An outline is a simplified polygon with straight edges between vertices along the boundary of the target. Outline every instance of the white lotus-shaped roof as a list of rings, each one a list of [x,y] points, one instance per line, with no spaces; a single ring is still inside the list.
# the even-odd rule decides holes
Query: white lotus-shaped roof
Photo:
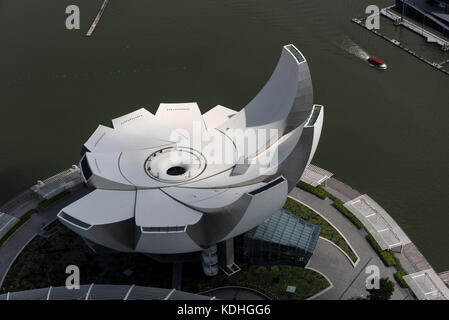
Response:
[[[81,166],[84,181],[94,188],[92,192],[63,209],[59,215],[61,221],[87,238],[119,250],[158,253],[173,253],[195,251],[221,240],[240,234],[259,224],[282,206],[289,190],[296,184],[313,155],[321,132],[322,107],[313,107],[313,94],[309,70],[305,58],[292,44],[284,47],[278,64],[271,78],[255,98],[240,112],[218,105],[202,115],[197,103],[161,103],[155,115],[143,108],[112,120],[113,128],[100,125],[84,144]]]

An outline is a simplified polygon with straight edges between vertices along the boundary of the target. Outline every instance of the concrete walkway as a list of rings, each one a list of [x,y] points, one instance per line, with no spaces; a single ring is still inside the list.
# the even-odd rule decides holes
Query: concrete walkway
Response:
[[[87,194],[90,190],[84,187],[78,190],[49,206],[45,211],[36,213],[12,235],[7,240],[0,248],[0,288],[1,288],[5,277],[15,260],[21,252],[32,239],[41,232],[42,228],[55,220],[57,214],[63,207]]]
[[[347,257],[333,244],[323,239],[319,239],[316,249],[307,266],[324,274],[332,283],[334,287],[313,298],[315,299],[349,299],[362,296],[366,296],[365,283],[366,276],[365,269],[367,265],[378,265],[382,277],[388,276],[394,282],[393,273],[396,269],[385,267],[375,252],[365,239],[366,231],[358,229],[338,211],[331,206],[332,201],[328,199],[322,200],[313,195],[296,187],[290,194],[294,199],[306,204],[328,220],[343,234],[360,258],[359,263],[354,267]],[[42,232],[42,228],[54,220],[60,209],[87,194],[90,190],[86,188],[82,188],[52,205],[42,212],[36,213],[7,240],[0,248],[0,288],[8,271],[20,253],[33,238]],[[413,299],[407,290],[401,288],[396,284],[392,300]],[[213,293],[218,297],[217,293],[223,297],[231,294],[233,298],[249,295],[254,299],[253,293],[237,291],[233,290],[224,290]]]
[[[376,253],[365,239],[366,231],[357,229],[354,225],[337,210],[331,206],[332,202],[330,199],[322,200],[312,194],[295,187],[290,194],[291,197],[309,206],[336,226],[354,249],[360,258],[359,263],[354,267],[345,255],[332,244],[322,239],[320,239],[312,257],[307,266],[321,272],[328,277],[334,287],[320,295],[315,297],[316,300],[337,300],[341,299],[345,300],[362,296],[366,297],[367,293],[365,285],[365,281],[368,275],[364,272],[368,265],[375,265],[379,267],[381,277],[389,277],[395,284],[395,289],[392,299],[396,300],[413,299],[407,289],[401,289],[394,279],[395,268],[385,266]]]

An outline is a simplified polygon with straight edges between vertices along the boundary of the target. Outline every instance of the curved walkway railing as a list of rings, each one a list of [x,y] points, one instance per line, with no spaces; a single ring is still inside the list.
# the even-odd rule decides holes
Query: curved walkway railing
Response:
[[[20,195],[4,204],[0,209],[0,211],[10,214],[11,216],[18,217],[26,213],[28,207],[38,205],[40,197],[30,188],[30,189],[20,194]],[[77,168],[72,168],[52,177],[46,180],[50,184],[54,184],[54,188],[60,188],[60,184],[69,184],[70,189],[82,182],[78,182]],[[300,201],[300,202],[319,215],[339,233],[357,257],[357,261],[353,262],[347,254],[340,248],[336,246],[338,249],[344,253],[354,267],[359,263],[360,257],[346,238],[338,228],[316,210],[304,203]],[[9,266],[4,270],[0,270],[1,272],[0,276],[5,275],[15,259],[25,246],[19,248],[14,247],[12,248],[13,254],[8,256],[14,257],[6,259],[9,261],[0,261],[0,267]],[[27,235],[25,240],[29,240],[29,235],[32,234],[31,240],[37,233],[33,231],[38,227],[40,228],[42,221],[38,219],[34,222],[32,222],[33,226],[29,228],[24,228],[34,220],[30,219],[26,224],[22,225],[20,229],[13,234],[19,236],[17,232],[26,229]],[[267,299],[271,299],[271,298],[259,291],[254,289],[243,287],[220,287],[222,288],[217,288],[201,293],[206,293],[215,290],[229,288],[252,291]],[[413,256],[404,252],[404,256],[416,270],[420,270],[408,256]],[[58,291],[58,288],[50,288],[48,289],[36,289],[39,290],[44,290],[50,299],[53,290]],[[131,293],[135,290],[139,291],[139,287],[128,287],[128,298],[131,297]],[[11,296],[17,293],[9,293],[0,297],[9,298],[13,297]],[[68,180],[63,178],[62,179],[58,178],[58,175],[71,176]],[[320,293],[315,295],[314,297],[322,294],[332,288],[327,288]],[[418,253],[421,255],[417,248],[413,254],[415,255]],[[178,296],[182,291],[178,291],[174,297]],[[172,291],[169,297],[176,292]],[[389,215],[388,218],[394,221]],[[5,277],[0,277],[1,281]],[[92,284],[90,289],[94,288]],[[4,247],[0,247],[0,249],[4,249]],[[77,181],[76,182],[72,184],[73,181]],[[297,201],[299,199],[293,198]],[[333,284],[328,280],[331,285]],[[24,241],[18,241],[21,243]],[[26,241],[27,244],[30,241]],[[164,290],[170,290],[169,288]],[[409,244],[415,246],[411,243]],[[9,255],[4,255],[3,257]]]
[[[78,289],[69,289],[65,287],[53,287],[14,292],[10,292],[0,295],[0,300],[211,300],[211,297],[180,291],[173,289],[160,288],[129,285],[119,285],[97,284],[80,285]]]
[[[268,300],[272,300],[272,298],[265,294],[260,291],[253,288],[238,286],[222,286],[224,287],[219,287],[200,292],[197,294],[202,295],[213,293],[216,292],[220,290],[239,291],[246,292],[250,292],[259,296],[264,299]]]

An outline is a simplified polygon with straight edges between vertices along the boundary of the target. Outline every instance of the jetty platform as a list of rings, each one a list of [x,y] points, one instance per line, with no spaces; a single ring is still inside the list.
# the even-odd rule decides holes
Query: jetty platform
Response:
[[[86,34],[86,36],[91,36],[95,29],[109,1],[110,0],[104,0],[104,1],[94,21]]]
[[[387,36],[379,32],[378,30],[374,29],[370,29],[365,25],[364,20],[366,19],[354,18],[353,17],[352,21],[365,29],[386,40],[392,44],[423,62],[447,75],[449,75],[449,71],[447,70],[438,62],[431,61],[423,57],[406,47],[401,44],[401,42],[395,39],[390,38]],[[445,63],[447,62],[446,60]]]
[[[395,5],[387,7],[380,10],[381,14],[391,20],[397,25],[401,25],[419,35],[425,38],[428,43],[435,43],[439,45],[442,51],[449,51],[449,42],[443,38],[405,19],[402,20],[400,15],[397,14],[390,10]]]

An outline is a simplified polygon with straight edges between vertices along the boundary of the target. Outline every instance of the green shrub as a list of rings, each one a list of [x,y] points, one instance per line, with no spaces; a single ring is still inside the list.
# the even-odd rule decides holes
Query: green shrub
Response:
[[[242,270],[229,277],[220,272],[219,274],[213,277],[207,277],[203,275],[197,265],[191,265],[199,269],[189,273],[189,277],[183,281],[183,290],[196,293],[214,288],[225,286],[241,286],[257,290],[276,300],[280,300],[305,299],[325,289],[330,285],[324,277],[312,270],[294,266],[279,265],[277,266],[267,266],[261,267],[237,262]],[[296,286],[297,289],[295,293],[287,293],[286,289],[288,285]]]
[[[402,288],[407,288],[408,286],[404,279],[402,278],[408,273],[403,269],[401,269],[394,273],[394,277],[398,283]]]
[[[59,200],[67,195],[71,193],[71,191],[69,190],[64,190],[64,191],[50,199],[41,201],[35,209],[32,209],[25,213],[13,227],[0,239],[0,246],[21,226],[27,221],[30,219],[32,214],[36,212],[43,211],[53,203]]]
[[[336,208],[339,211],[355,225],[359,229],[363,229],[364,227],[363,223],[350,211],[344,206],[342,201],[325,190],[321,186],[314,187],[302,181],[298,181],[297,187],[308,192],[313,194],[323,200],[327,198],[331,199],[333,202],[332,206]]]
[[[409,287],[402,276],[408,275],[406,271],[402,266],[399,260],[392,251],[388,250],[382,250],[377,242],[372,235],[367,235],[366,238],[367,240],[379,256],[384,264],[389,267],[394,266],[398,271],[394,273],[394,277],[400,286],[404,288]]]
[[[67,195],[71,193],[71,191],[69,190],[64,190],[64,191],[49,199],[44,200],[39,203],[36,209],[38,211],[42,211],[49,207],[52,204],[61,199]]]
[[[332,205],[334,207],[339,211],[346,217],[359,229],[363,229],[364,227],[363,223],[349,210],[345,207],[344,206],[342,201],[341,200],[334,197],[335,199]]]
[[[378,243],[377,242],[371,234],[368,234],[366,237],[367,240],[376,252],[380,253],[382,250]]]
[[[382,250],[378,243],[377,242],[371,234],[370,234],[366,236],[367,240],[379,256],[383,262],[386,266],[396,266],[397,264],[397,259],[394,255],[390,250]]]
[[[36,212],[36,210],[35,209],[31,209],[21,217],[17,223],[0,239],[0,246],[2,246],[5,241],[18,229],[27,221],[30,219],[32,214]]]
[[[382,251],[380,256],[383,262],[386,266],[396,266],[396,260],[393,253],[391,251],[387,250],[383,251]]]
[[[405,271],[399,259],[393,254],[395,261],[395,265],[398,271],[400,270],[404,270]]]
[[[306,183],[302,181],[299,181],[297,185],[297,187],[310,193],[311,193],[324,200],[325,199],[331,196],[329,193],[319,186],[315,187],[311,186],[311,185]]]
[[[396,267],[397,271],[394,275],[395,278],[401,287],[405,288],[409,287],[403,278],[403,276],[404,276],[408,274],[406,270],[403,267],[399,259],[395,256],[394,256],[396,263]]]
[[[380,281],[380,288],[378,289],[366,289],[369,293],[368,297],[368,300],[389,300],[391,297],[394,291],[394,283],[387,278],[381,278]]]

